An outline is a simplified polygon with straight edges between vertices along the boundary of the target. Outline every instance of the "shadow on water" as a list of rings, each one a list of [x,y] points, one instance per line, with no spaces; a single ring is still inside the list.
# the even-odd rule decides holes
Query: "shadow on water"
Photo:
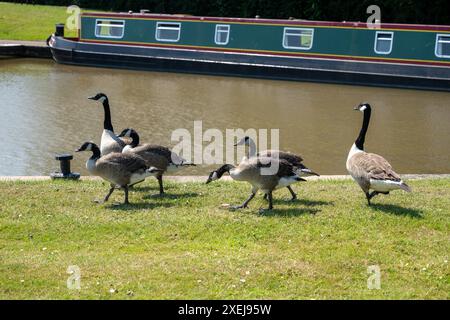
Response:
[[[423,211],[415,209],[402,207],[400,206],[389,204],[373,204],[370,208],[374,211],[382,212],[388,214],[399,216],[408,216],[412,218],[419,219],[423,219]]]

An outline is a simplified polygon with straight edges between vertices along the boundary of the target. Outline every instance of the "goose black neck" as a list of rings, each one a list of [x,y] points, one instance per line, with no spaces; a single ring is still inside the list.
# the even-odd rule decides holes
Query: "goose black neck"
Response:
[[[91,158],[95,160],[100,158],[101,157],[101,153],[99,148],[97,147],[99,146],[93,145],[91,150],[93,154]]]
[[[132,148],[134,148],[138,146],[140,141],[140,137],[139,136],[136,132],[132,132],[130,136],[132,140],[131,145]]]
[[[369,108],[364,111],[364,115],[363,124],[359,135],[356,141],[355,140],[355,144],[359,150],[364,150],[364,147],[365,139],[368,129],[370,121],[371,115],[371,109]]]
[[[104,113],[104,128],[105,130],[109,130],[112,132],[114,132],[113,126],[112,125],[110,108],[108,99],[106,99],[103,101]]]
[[[216,171],[217,175],[218,180],[219,179],[227,172],[229,173],[230,171],[231,170],[235,168],[234,166],[229,164],[226,164],[220,168]]]

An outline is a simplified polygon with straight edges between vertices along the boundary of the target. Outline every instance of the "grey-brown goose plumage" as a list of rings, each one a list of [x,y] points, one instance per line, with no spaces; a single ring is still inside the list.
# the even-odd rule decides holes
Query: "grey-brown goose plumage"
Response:
[[[389,194],[391,191],[400,189],[407,192],[411,192],[410,188],[393,169],[389,162],[380,155],[365,152],[364,147],[365,139],[369,125],[371,116],[371,106],[367,103],[362,103],[355,109],[364,113],[363,124],[359,135],[352,147],[348,156],[346,166],[349,173],[362,189],[366,196],[369,205],[371,205],[371,199],[377,195],[382,194]],[[369,190],[373,190],[372,194]]]
[[[287,161],[280,159],[257,157],[251,157],[253,158],[243,160],[237,167],[227,164],[216,170],[211,172],[206,183],[207,183],[220,179],[227,171],[234,181],[246,181],[252,185],[252,189],[251,194],[247,200],[240,206],[234,206],[231,208],[238,209],[246,208],[251,200],[255,197],[256,193],[260,190],[265,194],[267,194],[269,202],[269,210],[273,210],[273,201],[272,194],[274,190],[292,185],[294,183],[305,180],[297,175],[293,166]]]
[[[146,161],[147,165],[161,169],[161,172],[156,177],[159,183],[160,195],[164,195],[163,177],[164,173],[178,170],[178,169],[189,166],[195,166],[194,164],[190,163],[166,147],[158,145],[149,144],[139,145],[140,141],[140,137],[134,129],[128,128],[122,131],[119,137],[126,137],[131,138],[131,143],[123,149],[122,153],[127,153],[131,152],[140,156]]]
[[[284,160],[288,162],[293,166],[300,177],[315,176],[320,176],[320,175],[308,168],[303,164],[303,158],[299,155],[289,152],[282,151],[278,150],[268,150],[262,151],[257,153],[256,144],[248,135],[239,141],[235,146],[243,145],[248,146],[247,156],[244,160],[255,156],[260,157],[266,157],[280,159]],[[291,186],[287,186],[287,188],[291,194],[293,200],[297,200],[297,195],[293,190]]]
[[[104,110],[104,128],[102,134],[100,146],[101,156],[106,155],[110,153],[116,152],[120,153],[127,144],[124,140],[119,138],[114,132],[113,126],[112,124],[110,107],[108,98],[104,93],[99,93],[96,95],[87,99],[101,102],[103,106]]]
[[[124,204],[129,204],[128,195],[128,187],[133,184],[144,179],[149,176],[153,176],[158,174],[162,171],[154,167],[149,167],[142,158],[135,154],[111,153],[105,156],[101,156],[100,150],[98,146],[91,142],[86,142],[75,152],[92,151],[92,156],[86,161],[86,167],[91,175],[98,176],[109,182],[112,186],[104,199],[106,203],[113,192],[117,188],[121,188],[124,190],[125,194]]]

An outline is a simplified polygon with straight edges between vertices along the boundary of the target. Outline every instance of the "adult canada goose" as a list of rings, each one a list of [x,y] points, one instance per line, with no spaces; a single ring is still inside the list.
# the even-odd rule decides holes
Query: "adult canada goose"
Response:
[[[160,195],[164,195],[163,178],[163,174],[168,171],[172,172],[184,167],[191,166],[195,166],[195,164],[189,163],[178,155],[170,150],[169,148],[162,146],[149,144],[139,145],[140,141],[140,138],[137,132],[133,129],[127,128],[122,131],[119,137],[127,137],[131,138],[131,143],[124,148],[122,152],[127,153],[131,152],[140,156],[145,160],[148,166],[152,166],[161,169],[160,173],[156,175],[159,185]]]
[[[241,205],[231,207],[234,209],[239,209],[246,208],[251,200],[255,197],[256,193],[260,190],[268,196],[269,204],[268,210],[273,210],[273,203],[272,192],[277,189],[286,187],[300,181],[306,181],[295,173],[295,168],[287,161],[280,159],[256,157],[252,157],[252,158],[242,161],[237,167],[227,164],[216,170],[211,172],[206,183],[208,184],[211,182],[219,179],[227,172],[229,173],[233,180],[249,182],[252,186],[251,196]],[[272,172],[263,172],[264,169],[270,170],[269,167],[276,168],[279,170]]]
[[[247,136],[234,145],[237,146],[243,145],[248,146],[247,154],[243,161],[250,158],[255,156],[260,157],[266,157],[280,159],[284,160],[288,162],[293,166],[297,173],[300,177],[315,176],[321,176],[308,168],[303,164],[303,159],[301,156],[288,152],[277,150],[267,150],[257,153],[256,144],[253,139]],[[292,196],[292,200],[296,200],[297,196],[293,190],[291,186],[287,186],[288,189]]]
[[[111,113],[110,109],[109,100],[107,96],[101,92],[96,95],[87,99],[96,101],[100,101],[103,105],[104,111],[104,128],[101,139],[100,147],[101,155],[106,155],[110,153],[116,152],[120,153],[126,145],[124,141],[115,135],[111,119]]]
[[[369,125],[371,116],[371,106],[367,103],[363,103],[354,109],[363,112],[364,115],[363,124],[359,135],[352,147],[348,155],[346,166],[348,171],[353,178],[359,185],[365,194],[370,207],[371,199],[377,195],[382,194],[386,195],[395,190],[400,189],[407,192],[411,192],[410,188],[392,168],[388,161],[381,156],[376,154],[366,153],[364,150],[365,139]],[[369,190],[374,190],[371,194]]]
[[[105,156],[101,156],[100,150],[97,145],[91,142],[86,142],[75,152],[92,151],[92,156],[86,161],[86,167],[91,175],[98,176],[111,183],[111,187],[104,199],[106,203],[113,192],[117,188],[121,188],[124,190],[125,194],[124,204],[129,204],[128,195],[128,187],[133,184],[144,179],[149,176],[153,176],[158,174],[162,171],[154,167],[147,166],[144,160],[137,155],[130,153],[125,154],[121,153],[111,153]]]

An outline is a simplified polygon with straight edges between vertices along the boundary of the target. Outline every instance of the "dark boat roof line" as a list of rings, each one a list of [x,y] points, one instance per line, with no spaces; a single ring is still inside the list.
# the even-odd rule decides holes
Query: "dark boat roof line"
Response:
[[[89,12],[83,12],[81,16],[98,16],[113,17],[136,18],[150,18],[185,20],[210,21],[217,21],[241,23],[254,23],[283,24],[294,24],[305,23],[309,25],[337,27],[367,28],[367,22],[351,22],[345,21],[341,22],[325,21],[317,21],[302,19],[274,19],[252,18],[240,18],[218,17],[207,17],[182,14],[166,14],[144,13],[135,12],[131,13],[121,13]],[[413,24],[385,23],[381,23],[379,27],[383,28],[411,29],[418,30],[422,30],[445,31],[450,32],[450,25],[435,25]]]

